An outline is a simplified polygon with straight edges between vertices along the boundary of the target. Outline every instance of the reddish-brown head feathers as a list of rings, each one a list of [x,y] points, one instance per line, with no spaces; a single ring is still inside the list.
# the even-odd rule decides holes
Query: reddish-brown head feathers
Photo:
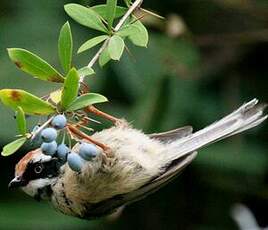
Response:
[[[28,163],[32,160],[35,155],[40,154],[39,148],[35,150],[31,151],[26,154],[17,164],[15,169],[15,173],[17,177],[18,176],[22,175],[26,168]]]

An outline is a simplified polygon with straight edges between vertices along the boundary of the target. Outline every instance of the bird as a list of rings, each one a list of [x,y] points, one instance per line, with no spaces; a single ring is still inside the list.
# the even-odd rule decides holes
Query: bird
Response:
[[[264,112],[266,104],[260,104],[256,98],[241,106],[233,112],[199,131],[194,132],[192,127],[188,126],[161,133],[146,134],[140,130],[133,128],[131,124],[124,120],[116,125],[93,134],[92,138],[109,146],[112,156],[108,157],[102,152],[89,162],[85,163],[80,172],[73,171],[66,163],[61,163],[56,157],[44,155],[40,149],[36,149],[27,153],[17,164],[15,168],[15,178],[9,183],[9,188],[21,188],[24,192],[38,200],[47,200],[52,203],[55,209],[67,215],[89,220],[105,216],[113,213],[121,207],[142,199],[161,188],[172,180],[188,165],[197,157],[197,150],[208,145],[252,128],[262,123],[268,117]],[[79,143],[72,148],[76,153],[79,148]]]

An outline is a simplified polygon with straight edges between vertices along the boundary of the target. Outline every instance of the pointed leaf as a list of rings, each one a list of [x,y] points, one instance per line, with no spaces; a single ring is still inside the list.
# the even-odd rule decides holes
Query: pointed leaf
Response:
[[[63,108],[64,109],[68,108],[68,107],[76,98],[78,94],[79,86],[79,78],[80,80],[78,73],[75,68],[72,68],[69,72],[66,78],[64,83],[64,87],[62,91],[61,102],[61,104]]]
[[[96,72],[91,68],[86,66],[87,67],[84,67],[78,70],[78,71],[80,78],[83,77],[92,75]]]
[[[119,60],[121,57],[123,53],[124,49],[125,46],[124,41],[120,36],[116,35],[113,35],[109,41],[108,48],[108,52],[111,58],[111,59],[115,60]]]
[[[136,22],[132,24],[140,31],[137,33],[130,34],[130,36],[128,37],[132,42],[134,45],[143,47],[147,47],[149,38],[148,32],[146,28],[140,21],[136,21]]]
[[[101,16],[102,18],[107,20],[107,5],[105,4],[99,4],[101,5],[97,5],[90,8],[93,10]],[[121,17],[127,12],[128,8],[124,7],[117,6],[116,9],[115,16],[113,17],[117,18]]]
[[[57,110],[52,105],[29,93],[25,91],[17,89],[4,89],[0,90],[0,98],[3,104],[10,107],[14,110],[16,111],[18,107],[21,107],[26,114],[35,115],[48,115],[53,113]]]
[[[26,127],[26,123],[25,114],[22,108],[20,107],[17,108],[16,118],[18,130],[20,134],[24,136],[26,133],[27,132]]]
[[[99,58],[99,65],[102,67],[108,63],[111,59],[110,55],[109,54],[107,46],[101,54]]]
[[[77,22],[82,25],[90,28],[93,29],[104,32],[107,32],[107,30],[105,26],[102,22],[100,17],[99,16],[95,11],[90,8],[87,8],[81,5],[77,4],[68,4],[64,6],[64,8],[67,14]]]
[[[127,37],[133,35],[134,35],[140,32],[140,31],[139,27],[133,24],[128,24],[130,25],[127,25],[121,28],[116,34],[122,37]]]
[[[68,73],[68,72],[71,68],[72,58],[73,47],[73,43],[71,29],[68,21],[62,27],[60,33],[58,43],[58,51],[60,62],[65,72]]]
[[[64,77],[48,63],[36,55],[24,49],[16,48],[11,48],[7,50],[10,58],[17,66],[19,68],[23,71],[31,75],[36,78],[38,78],[42,80],[54,82],[60,82],[60,83],[64,81]]]
[[[90,49],[95,46],[99,44],[108,38],[110,36],[104,35],[100,35],[102,36],[98,36],[91,39],[87,41],[83,44],[82,45],[78,50],[77,53],[81,53],[89,49]]]
[[[27,140],[26,136],[16,140],[10,143],[5,146],[4,147],[1,154],[3,156],[9,156],[16,152]]]
[[[94,93],[87,93],[89,94],[85,94],[79,97],[68,107],[67,111],[73,111],[81,109],[94,104],[99,103],[107,102],[108,101],[107,98],[102,95]]]
[[[107,0],[106,13],[107,20],[108,24],[108,30],[111,31],[113,24],[113,22],[115,18],[116,8],[117,4],[117,0]]]

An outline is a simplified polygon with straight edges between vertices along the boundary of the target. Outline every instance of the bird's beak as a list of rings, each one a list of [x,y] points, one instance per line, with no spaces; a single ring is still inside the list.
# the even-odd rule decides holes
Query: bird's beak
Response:
[[[11,188],[16,188],[24,186],[27,184],[21,177],[16,177],[12,180],[11,180],[8,186],[8,188],[13,189]]]

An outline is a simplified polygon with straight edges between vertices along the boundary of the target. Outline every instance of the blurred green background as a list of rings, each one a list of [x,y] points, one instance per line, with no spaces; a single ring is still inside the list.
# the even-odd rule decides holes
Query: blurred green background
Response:
[[[263,101],[268,101],[268,57],[268,1],[261,0],[144,0],[144,7],[151,9],[166,17],[165,22],[147,16],[144,20],[150,30],[150,40],[148,49],[137,48],[129,45],[132,55],[125,54],[120,63],[112,63],[102,69],[97,69],[97,76],[88,80],[93,92],[101,92],[110,99],[111,103],[100,107],[105,111],[133,122],[134,126],[147,132],[163,131],[190,124],[197,130],[220,118],[246,101],[256,97]],[[244,203],[252,210],[261,226],[267,226],[268,198],[268,126],[267,122],[260,127],[201,150],[196,160],[174,181],[146,199],[127,207],[120,217],[112,219],[102,219],[90,222],[61,215],[44,202],[38,203],[19,191],[7,191],[7,183],[13,176],[15,164],[27,149],[8,158],[0,158],[1,179],[0,190],[0,229],[155,229],[239,229],[230,216],[230,209],[236,203]],[[22,88],[38,95],[43,95],[56,86],[32,78],[21,72],[12,64],[7,55],[6,47],[21,47],[36,53],[59,68],[57,54],[57,40],[59,30],[64,22],[68,19],[63,10],[63,5],[70,2],[85,4],[95,4],[101,1],[29,0],[12,1],[0,0],[0,88]],[[0,106],[0,146],[7,143],[17,134],[12,111]],[[92,32],[70,20],[75,42],[75,48],[92,36]],[[75,57],[77,67],[81,67],[87,64],[95,50]],[[35,119],[30,119],[29,129],[33,126]]]

